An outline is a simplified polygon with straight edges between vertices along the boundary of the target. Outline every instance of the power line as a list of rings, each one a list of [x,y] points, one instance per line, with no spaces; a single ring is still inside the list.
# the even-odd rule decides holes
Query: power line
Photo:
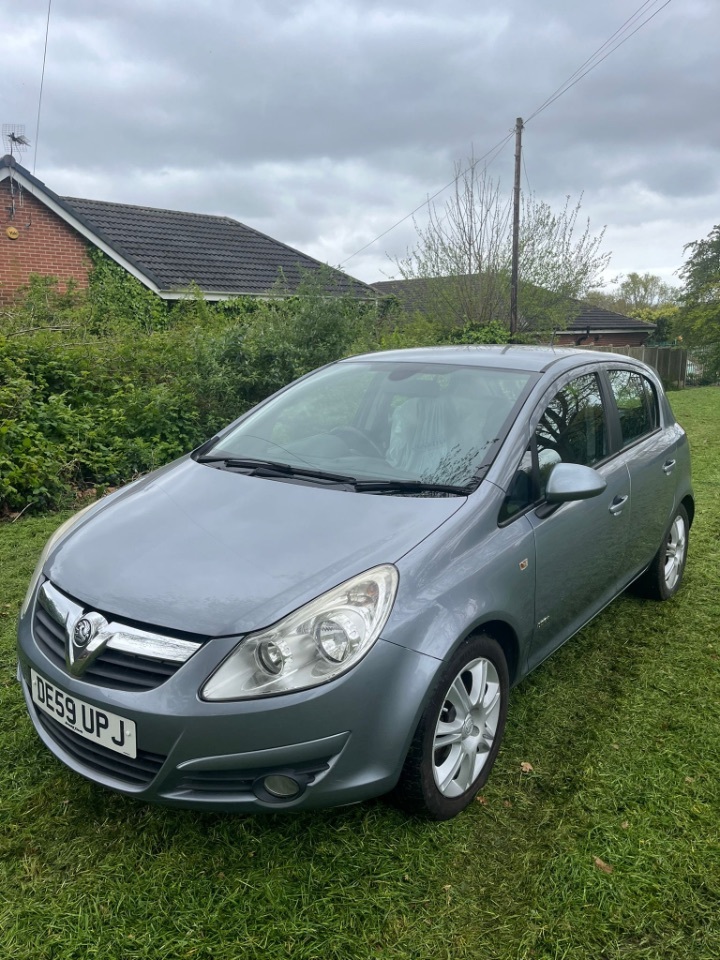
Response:
[[[656,9],[632,30],[628,32],[642,15],[647,12],[661,0],[645,0],[634,13],[588,58],[524,121],[525,125],[540,114],[598,66],[666,7],[672,0],[666,0]],[[357,250],[339,264],[340,268],[412,217],[455,183],[458,179],[469,171],[471,167],[467,167],[408,214],[397,221],[380,234]],[[486,166],[493,162],[515,133],[514,129],[475,162],[478,162],[494,154]],[[604,56],[598,56],[605,50]],[[525,174],[527,180],[527,170]]]
[[[535,115],[548,104],[552,98],[580,73],[583,68],[589,64],[639,15],[643,9],[657,2],[657,0],[644,0],[640,7],[587,59],[554,91],[549,96],[540,106],[531,117]]]
[[[437,197],[451,186],[463,175],[469,171],[468,167],[439,189],[405,216],[397,221],[376,237],[357,250],[338,265],[340,269],[352,259],[381,239],[397,227],[412,217],[420,210],[431,203]],[[495,152],[495,156],[488,163],[492,163],[504,146],[514,135],[514,130],[474,162],[478,163]]]
[[[672,0],[667,0],[649,16],[621,39],[599,59],[595,59],[608,45],[613,39],[623,32],[623,28],[630,25],[632,21],[636,20],[648,3],[657,3],[659,0],[645,0],[641,7],[589,58],[529,116],[525,122],[527,124],[563,95],[605,60],[644,26],[657,16]],[[591,64],[587,69],[580,73],[587,64]]]
[[[48,0],[48,6],[45,35],[43,59],[41,77],[38,105],[36,129],[33,159],[33,175],[35,174],[37,153],[39,136],[40,119],[44,80],[47,52],[49,29],[51,6],[52,0]]]

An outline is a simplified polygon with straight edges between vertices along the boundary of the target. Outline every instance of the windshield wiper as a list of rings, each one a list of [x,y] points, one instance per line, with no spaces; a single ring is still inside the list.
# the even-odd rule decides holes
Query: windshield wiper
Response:
[[[467,495],[477,488],[479,481],[475,479],[466,485],[458,485],[409,480],[357,480],[354,485],[357,492],[384,492],[413,493],[417,494],[432,493],[455,495]]]
[[[331,484],[343,484],[358,492],[369,493],[389,493],[467,495],[477,488],[480,481],[476,478],[465,485],[457,485],[397,479],[360,480],[352,476],[294,466],[283,462],[254,458],[218,456],[199,456],[196,461],[202,464],[213,464],[231,470],[247,471],[248,475],[270,478],[293,478],[314,480]]]
[[[218,456],[198,457],[198,463],[218,464],[228,469],[247,470],[250,475],[265,477],[282,477],[319,480],[330,483],[346,484],[354,488],[357,482],[354,477],[317,470],[293,466],[285,463],[263,459],[249,458],[238,458]]]

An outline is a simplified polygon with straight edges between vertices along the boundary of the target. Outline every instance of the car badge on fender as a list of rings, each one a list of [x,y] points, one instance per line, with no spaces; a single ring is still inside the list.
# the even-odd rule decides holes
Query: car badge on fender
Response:
[[[108,621],[99,613],[93,611],[83,615],[67,628],[68,640],[66,648],[66,664],[70,673],[79,677],[102,651],[113,634],[108,631]]]

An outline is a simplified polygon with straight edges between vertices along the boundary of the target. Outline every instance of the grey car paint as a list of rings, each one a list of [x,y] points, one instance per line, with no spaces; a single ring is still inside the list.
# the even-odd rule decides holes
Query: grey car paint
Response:
[[[233,703],[206,703],[187,695],[187,689],[198,690],[214,667],[235,647],[239,638],[223,638],[206,645],[174,676],[148,695],[107,689],[99,700],[88,684],[67,675],[64,671],[44,661],[40,667],[50,683],[87,702],[115,712],[135,722],[143,733],[143,750],[166,758],[151,786],[130,784],[125,778],[92,770],[92,780],[123,792],[176,805],[217,809],[269,809],[247,790],[221,795],[209,793],[201,779],[188,786],[188,777],[231,770],[237,776],[278,766],[282,769],[303,763],[327,764],[302,799],[281,806],[320,807],[340,803],[350,803],[389,789],[397,777],[397,758],[405,753],[419,712],[438,665],[437,660],[408,651],[394,643],[379,640],[358,667],[324,687],[285,696],[282,710],[277,709],[276,697],[243,702],[241,713]],[[20,655],[26,704],[44,743],[71,768],[87,776],[88,768],[47,734],[30,699],[27,661]],[[19,642],[23,649],[31,642],[29,624],[21,626]]]
[[[69,595],[81,597],[87,604],[117,615],[173,629],[211,636],[245,633],[268,625],[330,587],[375,564],[395,561],[461,508],[465,498],[427,499],[361,496],[341,490],[274,481],[218,471],[186,458],[168,472],[139,481],[129,499],[112,502],[88,519],[55,554],[47,570],[48,577]]]
[[[532,510],[498,525],[500,507],[544,404],[568,377],[610,365],[638,369],[655,382],[662,398],[661,431],[644,440],[648,469],[664,465],[668,438],[674,445],[673,495],[658,504],[657,527],[664,532],[675,502],[692,497],[686,441],[653,374],[623,357],[546,349],[500,348],[481,352],[496,364],[533,371],[537,377],[478,489],[466,497],[442,498],[385,497],[222,473],[185,458],[99,504],[52,553],[43,574],[88,606],[133,620],[213,637],[172,677],[152,692],[138,694],[89,685],[49,660],[38,647],[31,628],[33,609],[19,622],[19,667],[29,711],[41,738],[67,765],[100,783],[148,799],[187,806],[257,810],[277,807],[245,790],[222,796],[198,789],[202,775],[272,769],[313,762],[323,768],[300,798],[278,806],[291,809],[357,801],[386,791],[397,781],[408,746],[441,667],[465,636],[490,623],[502,640],[514,682],[588,621],[648,565],[661,540],[643,543],[629,564],[634,490],[648,502],[657,495],[643,468],[633,472],[631,451],[611,457],[597,469],[609,486],[593,500],[568,503],[544,518]],[[381,638],[357,666],[333,682],[302,692],[238,703],[205,703],[197,694],[207,677],[238,643],[240,633],[270,624],[304,602],[374,564],[394,562],[399,572],[398,596]],[[146,751],[165,757],[151,782],[135,786],[112,774],[93,771],[46,732],[31,701],[28,685],[30,665],[65,692],[136,721]],[[388,361],[481,363],[473,349],[455,348],[384,354]],[[617,516],[610,512],[614,500],[628,495],[628,507]],[[593,536],[578,535],[578,524],[589,520]]]

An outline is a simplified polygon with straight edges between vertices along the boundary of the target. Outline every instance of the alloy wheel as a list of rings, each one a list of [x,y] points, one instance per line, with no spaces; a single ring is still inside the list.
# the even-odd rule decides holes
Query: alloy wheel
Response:
[[[486,763],[496,736],[501,707],[501,687],[498,673],[492,662],[484,658],[477,658],[463,666],[447,690],[436,725],[433,741],[433,775],[438,790],[446,797],[456,797],[468,790],[477,778]]]

